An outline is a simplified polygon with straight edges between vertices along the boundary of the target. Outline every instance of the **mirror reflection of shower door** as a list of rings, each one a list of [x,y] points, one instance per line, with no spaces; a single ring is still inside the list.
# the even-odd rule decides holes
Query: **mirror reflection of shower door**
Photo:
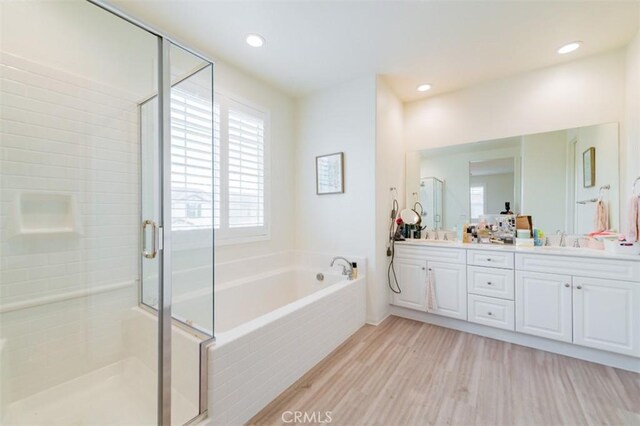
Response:
[[[421,178],[419,197],[419,200],[424,207],[422,222],[429,230],[434,229],[440,230],[444,229],[443,206],[443,182],[437,178],[431,177]]]

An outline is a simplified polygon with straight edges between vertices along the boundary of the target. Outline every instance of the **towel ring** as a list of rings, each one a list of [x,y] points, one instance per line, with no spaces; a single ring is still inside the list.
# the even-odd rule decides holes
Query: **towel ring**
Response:
[[[610,185],[608,183],[607,185],[601,186],[599,190],[599,200],[602,200],[604,195],[603,192],[610,189]]]

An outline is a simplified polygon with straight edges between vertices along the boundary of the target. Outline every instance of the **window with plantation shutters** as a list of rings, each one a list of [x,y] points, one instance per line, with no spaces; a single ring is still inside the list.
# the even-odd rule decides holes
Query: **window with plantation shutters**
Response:
[[[213,109],[210,102],[199,98],[192,93],[174,88],[172,92],[172,167],[173,223],[174,229],[216,228],[216,242],[222,243],[239,242],[268,237],[268,219],[266,213],[266,113],[216,93]]]
[[[219,108],[220,131],[218,160],[219,164],[220,184],[220,226],[215,239],[221,243],[243,241],[269,238],[267,210],[267,143],[266,130],[267,124],[266,113],[222,95],[216,95]]]
[[[229,228],[263,227],[265,223],[264,212],[264,120],[258,114],[236,106],[230,106],[228,110],[228,214]]]

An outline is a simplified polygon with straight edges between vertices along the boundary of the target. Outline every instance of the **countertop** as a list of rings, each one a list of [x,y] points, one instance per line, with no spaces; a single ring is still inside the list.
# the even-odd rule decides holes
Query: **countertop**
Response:
[[[399,245],[422,246],[429,247],[462,249],[469,250],[506,251],[516,253],[524,253],[557,256],[586,257],[591,258],[623,260],[640,262],[640,255],[617,254],[604,251],[586,248],[560,247],[554,246],[548,247],[525,247],[512,245],[464,243],[457,241],[414,239],[408,239],[404,241],[396,241],[395,244]]]

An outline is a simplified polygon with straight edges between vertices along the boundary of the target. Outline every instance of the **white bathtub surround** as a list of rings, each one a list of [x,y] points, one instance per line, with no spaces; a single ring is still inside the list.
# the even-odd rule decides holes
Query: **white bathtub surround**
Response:
[[[243,424],[364,324],[366,312],[366,276],[361,272],[358,279],[349,281],[341,275],[341,268],[328,268],[332,256],[289,251],[284,257],[280,254],[272,255],[274,260],[281,259],[296,260],[296,267],[286,270],[278,268],[271,274],[261,269],[267,265],[265,256],[256,260],[257,277],[216,284],[216,301],[225,307],[227,320],[220,323],[220,331],[216,331],[216,342],[209,348],[209,421],[215,425]],[[358,263],[358,269],[366,267],[364,258],[344,256]],[[233,269],[236,265],[228,264],[220,267],[222,273]],[[319,271],[326,276],[321,283],[314,278]],[[252,258],[242,261],[246,265],[252,264]],[[261,303],[251,303],[252,299]]]

